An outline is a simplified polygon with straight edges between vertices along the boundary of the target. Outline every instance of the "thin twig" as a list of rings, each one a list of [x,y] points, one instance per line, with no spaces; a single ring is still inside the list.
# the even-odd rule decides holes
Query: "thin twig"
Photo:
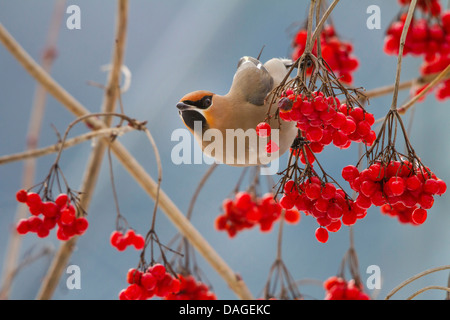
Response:
[[[338,4],[339,0],[334,0],[333,2],[324,13],[320,21],[317,23],[316,28],[312,36],[312,41],[314,41],[319,35],[321,31],[324,24],[336,6]]]
[[[118,0],[118,14],[116,28],[115,48],[112,60],[112,68],[109,77],[102,108],[103,113],[113,112],[119,92],[119,79],[120,71],[123,61],[127,26],[128,4],[128,0]],[[65,242],[63,242],[55,256],[44,279],[38,294],[38,299],[50,299],[58,283],[64,269],[72,253],[77,241],[78,235]],[[83,179],[81,189],[83,193],[79,203],[86,211],[90,204],[99,173],[105,151],[108,144],[102,139],[95,147],[90,156],[88,162]],[[109,116],[105,118],[105,124],[108,128],[113,118]]]
[[[45,88],[41,84],[37,83],[36,89],[33,101],[27,136],[27,150],[34,151],[37,147],[40,134],[43,117],[45,112],[47,93]],[[46,43],[42,57],[42,69],[49,73],[56,57],[56,45],[65,8],[65,1],[56,0],[53,15],[51,20]],[[7,251],[2,276],[2,289],[0,293],[0,299],[7,299],[12,285],[12,273],[16,268],[17,261],[22,238],[14,229],[10,235],[9,241],[6,247]],[[34,184],[36,161],[34,158],[29,158],[24,164],[24,168],[22,182],[22,188],[26,189]],[[25,218],[27,213],[27,207],[19,203],[15,217],[15,221]]]
[[[426,275],[436,272],[450,269],[450,265],[445,265],[443,266],[442,266],[426,270],[406,280],[393,289],[391,292],[389,292],[385,299],[385,300],[389,300],[394,294],[407,285],[412,282]]]
[[[441,286],[428,286],[419,290],[407,298],[406,300],[411,300],[418,295],[426,291],[431,290],[442,290],[447,292],[448,293],[450,292],[450,288]]]
[[[119,136],[129,132],[135,130],[135,128],[131,126],[125,126],[118,128],[107,128],[94,131],[91,131],[73,138],[66,140],[62,146],[62,150],[64,150],[89,140],[102,137],[108,137],[112,135]],[[18,161],[22,161],[31,158],[36,158],[55,153],[59,152],[61,149],[61,141],[56,144],[52,145],[38,149],[30,150],[14,154],[12,154],[0,157],[0,165],[6,164]]]
[[[420,93],[415,96],[408,102],[401,106],[398,110],[399,114],[403,114],[421,98],[444,78],[450,70],[450,63],[446,68],[423,89]]]
[[[402,32],[400,40],[400,46],[399,50],[398,57],[396,72],[396,76],[394,86],[393,100],[392,101],[391,110],[397,109],[397,103],[400,80],[401,70],[402,64],[403,52],[409,27],[416,7],[417,0],[412,0],[410,4],[405,22]]]

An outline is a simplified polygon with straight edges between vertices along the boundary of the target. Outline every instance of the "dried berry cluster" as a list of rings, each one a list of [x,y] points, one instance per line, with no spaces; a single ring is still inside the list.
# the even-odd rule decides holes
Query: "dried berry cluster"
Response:
[[[128,246],[132,246],[132,244],[135,248],[135,249],[139,250],[143,249],[145,244],[145,240],[143,236],[139,234],[136,234],[134,230],[130,229],[124,234],[119,231],[113,231],[110,237],[110,241],[111,245],[117,249],[119,251],[124,251]]]
[[[16,229],[19,234],[25,234],[32,231],[42,238],[47,237],[52,229],[58,226],[57,233],[57,239],[65,241],[76,235],[82,235],[88,227],[88,222],[86,218],[82,217],[77,218],[75,206],[71,203],[67,194],[61,194],[53,201],[42,201],[41,197],[38,193],[30,192],[26,190],[19,190],[16,195],[17,202],[26,203],[32,216],[27,219],[21,219],[18,223]]]
[[[184,276],[179,273],[178,277],[180,281],[180,288],[178,292],[173,293],[169,293],[165,298],[167,300],[217,300],[216,295],[210,291],[207,285],[201,282],[196,280],[193,275]]]
[[[287,181],[284,186],[284,194],[280,201],[281,206],[287,209],[291,209],[295,206],[299,210],[305,212],[306,215],[310,215],[315,218],[319,226],[315,234],[317,241],[324,243],[328,241],[328,231],[332,232],[336,232],[340,229],[342,224],[347,225],[352,225],[358,220],[366,216],[366,210],[355,205],[354,201],[349,198],[343,190],[337,188],[331,183],[324,183],[318,176],[313,176],[297,186],[293,180]]]
[[[223,214],[217,217],[216,222],[216,228],[221,231],[226,231],[230,237],[233,237],[240,231],[251,228],[258,225],[261,231],[270,231],[274,222],[280,218],[282,212],[282,208],[274,199],[273,194],[268,193],[259,198],[254,196],[248,192],[241,191],[236,194],[234,199],[225,199],[223,203]],[[297,223],[300,218],[299,212],[295,210],[286,210],[284,216],[286,221],[290,223]]]
[[[353,279],[347,282],[346,280],[340,277],[332,276],[325,281],[323,286],[326,291],[325,300],[370,300],[370,297],[365,293],[363,291],[362,285],[357,286]]]
[[[127,281],[129,285],[127,288],[122,290],[119,294],[119,300],[146,300],[156,296],[162,298],[170,294],[179,292],[180,288],[180,280],[174,277],[166,271],[166,268],[160,264],[155,264],[150,267],[144,272],[134,268],[130,269],[127,274]]]
[[[338,36],[333,26],[329,25],[325,26],[320,36],[321,50],[321,54],[331,70],[339,77],[341,82],[348,84],[352,84],[353,80],[353,72],[357,70],[359,63],[358,59],[353,54],[353,45],[349,42],[342,41]],[[295,61],[304,53],[307,41],[307,31],[304,29],[300,29],[296,35],[293,42],[294,51],[291,58]],[[316,56],[318,55],[317,48],[317,40],[311,52]],[[311,69],[307,71],[311,74]]]
[[[401,221],[416,224],[421,224],[427,219],[427,210],[433,206],[435,195],[442,195],[447,189],[445,182],[439,179],[428,168],[414,167],[410,162],[406,161],[392,161],[388,163],[375,162],[365,169],[360,172],[355,166],[347,166],[342,171],[343,178],[350,183],[351,188],[358,193],[355,204],[364,209],[368,209],[372,204],[376,206],[382,207],[382,211],[391,215],[397,215]]]

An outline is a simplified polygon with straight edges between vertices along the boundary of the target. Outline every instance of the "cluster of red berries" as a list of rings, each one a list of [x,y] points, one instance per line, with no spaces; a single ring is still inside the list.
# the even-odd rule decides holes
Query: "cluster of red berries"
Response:
[[[358,59],[353,54],[353,45],[349,42],[341,41],[337,35],[333,26],[329,25],[325,26],[320,36],[321,46],[321,53],[323,58],[333,72],[339,77],[341,82],[348,84],[352,84],[353,80],[353,76],[352,73],[357,70],[359,63]],[[300,29],[294,38],[293,44],[294,50],[292,54],[292,59],[295,61],[303,54],[306,46],[307,38],[307,31],[304,29]],[[317,57],[317,39],[311,52]],[[312,72],[308,69],[308,73]]]
[[[444,181],[438,178],[427,168],[414,168],[410,162],[406,161],[392,161],[387,164],[376,162],[360,172],[355,166],[349,165],[342,169],[342,177],[349,182],[351,188],[358,193],[355,204],[361,208],[367,209],[372,205],[383,207],[385,205],[395,206],[400,203],[405,207],[411,209],[411,220],[416,224],[421,224],[426,220],[427,214],[427,210],[433,206],[435,195],[441,195],[446,191],[447,187]],[[392,209],[398,211],[402,207],[398,206]],[[385,206],[383,211],[387,211]]]
[[[315,233],[316,239],[320,242],[324,243],[328,241],[329,236],[328,231],[332,232],[336,232],[341,228],[342,224],[347,225],[353,225],[358,219],[362,219],[367,214],[366,210],[355,205],[354,201],[348,198],[343,190],[337,188],[331,183],[323,183],[317,176],[313,176],[302,183],[298,185],[292,180],[287,181],[284,186],[284,194],[280,201],[280,205],[286,209],[291,209],[295,207],[306,214],[314,217],[319,225]]]
[[[266,232],[271,230],[273,223],[280,218],[282,211],[282,207],[275,201],[273,194],[268,193],[259,198],[254,199],[252,195],[248,192],[241,191],[236,194],[234,199],[225,199],[222,206],[224,211],[222,215],[218,216],[216,220],[216,229],[222,231],[226,231],[230,237],[234,237],[238,232],[259,225],[261,231]],[[289,209],[290,210],[285,210],[284,217],[288,223],[297,223],[300,219],[300,215],[298,211]]]
[[[119,293],[119,300],[146,300],[156,296],[162,298],[170,294],[179,292],[180,288],[180,280],[174,277],[166,271],[166,268],[160,264],[155,264],[143,272],[137,269],[133,268],[128,271],[127,276],[128,287]]]
[[[439,2],[439,0],[418,0],[417,3],[417,8],[418,8],[425,13],[429,13],[433,16],[438,16],[441,12],[441,6]],[[400,5],[405,6],[410,5],[411,1],[412,0],[399,0]]]
[[[123,251],[129,246],[134,245],[135,249],[139,250],[143,248],[145,244],[145,240],[143,236],[139,234],[136,234],[134,230],[130,229],[124,234],[119,231],[113,231],[110,237],[110,241],[111,245],[117,249],[119,251]]]
[[[438,73],[444,70],[450,62],[450,10],[441,14],[441,8],[438,1],[419,1],[418,6],[425,14],[429,14],[432,16],[417,19],[413,18],[406,39],[403,54],[405,55],[410,54],[423,57],[423,63],[420,71],[422,76]],[[400,39],[406,18],[406,14],[402,14],[398,21],[394,21],[387,30],[387,34],[385,40],[384,51],[388,54],[392,54],[396,55],[399,53]],[[446,80],[435,86],[436,98],[441,101],[450,97],[450,80]],[[416,95],[422,91],[427,85],[412,88],[412,94]],[[400,1],[404,4],[408,4],[411,1]]]
[[[303,136],[310,142],[309,146],[312,152],[316,153],[320,153],[326,145],[332,143],[336,146],[342,149],[348,148],[352,142],[362,142],[369,146],[376,140],[376,134],[371,128],[375,120],[373,115],[360,107],[349,108],[346,104],[341,104],[337,97],[327,97],[321,92],[313,92],[310,98],[302,94],[297,95],[291,90],[287,90],[279,101],[280,118],[286,121],[293,121],[297,123],[297,127],[303,132]],[[303,152],[299,155],[304,164]],[[307,156],[311,164],[314,159]]]
[[[325,281],[323,286],[326,291],[325,300],[370,300],[370,297],[365,293],[363,291],[362,285],[357,286],[354,280],[347,281],[340,277],[332,276]]]
[[[209,289],[205,284],[201,282],[196,280],[192,275],[184,276],[179,273],[178,277],[180,281],[180,290],[176,293],[170,293],[163,299],[170,300],[217,300],[216,295],[212,292]]]
[[[431,74],[438,73],[442,72],[450,63],[450,11],[446,11],[441,17],[441,25],[445,35],[444,44],[443,44],[440,52],[429,59],[425,61],[421,68],[421,73],[423,76]],[[450,97],[450,79],[447,79],[438,84],[435,89],[436,91],[435,95],[438,100],[442,101]],[[427,86],[425,85],[416,91],[416,95]]]
[[[427,216],[427,211],[417,206],[407,207],[401,201],[393,205],[385,204],[380,209],[382,214],[392,217],[397,218],[399,222],[407,224],[418,225],[422,224],[426,220]],[[414,212],[414,218],[412,217]]]
[[[403,55],[411,54],[417,56],[423,56],[427,62],[434,59],[437,54],[448,51],[450,48],[450,35],[443,26],[443,22],[437,22],[430,25],[428,19],[422,18],[420,19],[412,20],[407,35],[403,51]],[[398,55],[399,51],[401,34],[405,24],[406,16],[404,13],[398,21],[393,22],[388,28],[384,46],[384,51],[388,54]]]
[[[58,226],[57,235],[57,239],[65,241],[76,235],[82,235],[88,227],[88,222],[86,218],[82,217],[76,218],[76,209],[71,203],[67,194],[61,194],[53,201],[42,201],[41,197],[38,193],[30,192],[23,190],[19,190],[16,194],[16,198],[18,202],[24,203],[28,206],[31,216],[27,219],[21,219],[17,224],[16,229],[19,234],[26,234],[30,232],[36,233],[38,237],[42,238],[47,237],[52,229]]]

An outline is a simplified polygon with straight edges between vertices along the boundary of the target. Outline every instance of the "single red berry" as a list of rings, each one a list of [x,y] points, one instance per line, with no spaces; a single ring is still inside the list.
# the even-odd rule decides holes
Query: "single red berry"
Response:
[[[16,227],[17,232],[22,235],[28,233],[30,231],[29,228],[29,223],[27,219],[20,219]]]
[[[249,194],[251,193],[240,191],[242,192],[238,192],[235,197],[235,207],[241,210],[249,210],[253,203],[252,198],[253,197]]]
[[[158,280],[162,280],[164,277],[166,273],[166,269],[163,265],[159,264],[156,264],[149,268],[149,272]]]
[[[154,290],[156,286],[158,281],[154,275],[152,273],[146,272],[147,273],[143,273],[141,278],[140,281],[141,285],[148,291]]]
[[[16,194],[16,199],[18,202],[25,203],[27,202],[27,197],[28,193],[27,191],[22,189],[23,190],[19,190]]]
[[[128,284],[141,284],[141,278],[143,275],[143,273],[137,269],[136,268],[132,268],[128,270],[127,275],[127,280]]]
[[[427,179],[423,185],[423,191],[433,195],[438,193],[440,187],[438,182],[436,181],[438,180],[431,179]]]
[[[83,234],[87,229],[89,224],[88,225],[88,221],[85,217],[75,218],[75,225],[76,233],[79,235]]]
[[[326,243],[327,242],[329,237],[327,229],[320,227],[318,227],[315,232],[315,235],[317,240],[322,243]]]
[[[131,300],[139,300],[141,297],[143,293],[142,289],[139,285],[135,284],[131,284],[125,289],[125,293],[127,297]]]
[[[39,217],[35,216],[32,216],[27,219],[28,221],[29,231],[33,232],[37,232],[39,227],[43,222]]]
[[[261,137],[265,137],[270,136],[271,132],[271,127],[269,124],[265,122],[260,122],[256,127],[256,131],[257,135]]]
[[[50,231],[45,225],[44,223],[41,223],[38,228],[36,232],[37,236],[41,238],[44,238],[48,236]]]
[[[138,234],[138,235],[135,236],[133,244],[134,245],[135,249],[139,250],[144,248],[145,242],[145,238],[144,240],[143,236]]]
[[[60,219],[61,223],[65,224],[66,225],[70,225],[74,221],[76,217],[74,213],[75,212],[73,212],[67,208],[61,210],[61,214]]]
[[[392,194],[396,196],[400,196],[404,192],[405,188],[404,180],[401,178],[397,177],[393,176],[395,177],[391,177],[387,183],[390,190],[391,190]]]
[[[48,201],[42,203],[42,212],[45,217],[52,218],[56,216],[59,212],[59,210],[57,206],[54,202]]]
[[[411,191],[417,190],[418,189],[422,186],[422,182],[420,180],[418,176],[414,175],[415,176],[408,177],[406,180],[406,188]]]
[[[266,152],[269,153],[274,153],[278,151],[279,150],[279,146],[272,140],[266,145]]]
[[[27,198],[26,202],[29,206],[40,205],[42,202],[40,195],[36,193],[31,192],[27,194]]]
[[[342,177],[347,181],[352,181],[359,177],[359,171],[356,166],[350,165],[348,165],[342,169]]]
[[[291,224],[295,224],[299,222],[301,217],[300,213],[297,210],[293,209],[291,210],[286,210],[284,216],[285,220],[289,223]]]
[[[282,195],[284,196],[280,199],[280,204],[283,208],[288,209],[292,209],[294,207],[295,201],[290,197],[286,195]]]
[[[59,194],[55,200],[56,205],[62,208],[70,203],[69,202],[68,196],[69,195],[61,193],[63,194]]]
[[[327,230],[331,232],[336,232],[340,230],[342,224],[341,220],[335,220],[337,221],[332,221],[327,227],[326,225]]]
[[[113,231],[110,236],[110,242],[112,246],[117,247],[118,244],[120,240],[123,236],[121,232],[116,230],[117,231]]]
[[[412,213],[411,217],[414,223],[420,225],[420,224],[424,223],[427,218],[427,212],[426,210],[421,208],[416,208]]]

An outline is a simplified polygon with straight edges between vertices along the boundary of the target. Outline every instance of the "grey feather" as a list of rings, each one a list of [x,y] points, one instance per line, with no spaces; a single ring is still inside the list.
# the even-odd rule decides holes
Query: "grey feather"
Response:
[[[252,57],[247,56],[240,59],[238,63],[238,67],[231,86],[230,93],[239,95],[248,102],[259,106],[264,104],[267,94],[272,90],[274,82],[272,77],[260,61]]]

